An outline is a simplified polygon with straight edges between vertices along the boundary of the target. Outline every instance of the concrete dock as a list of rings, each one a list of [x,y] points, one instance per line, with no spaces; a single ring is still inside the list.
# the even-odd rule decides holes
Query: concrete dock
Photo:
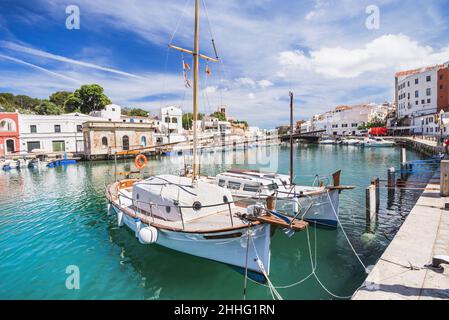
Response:
[[[449,210],[444,209],[446,203],[449,203],[449,197],[440,197],[440,172],[436,172],[423,193],[386,250],[371,271],[362,287],[354,293],[352,300],[420,300],[449,299],[449,265],[443,263],[439,269],[430,267],[434,255],[449,255]]]

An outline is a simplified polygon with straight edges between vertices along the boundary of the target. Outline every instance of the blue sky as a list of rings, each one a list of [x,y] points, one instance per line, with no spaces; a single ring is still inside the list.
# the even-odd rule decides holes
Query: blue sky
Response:
[[[251,124],[267,128],[288,122],[288,90],[294,90],[296,97],[296,114],[298,118],[306,118],[341,104],[392,101],[395,71],[449,61],[449,1],[376,0],[279,0],[205,0],[212,32],[222,60],[221,64],[209,63],[213,76],[205,78],[204,63],[201,67],[200,91],[200,111],[208,113],[214,111],[219,104],[227,104],[231,117],[248,120]],[[192,49],[193,21],[193,0],[122,0],[71,1],[53,0],[0,0],[0,90],[44,98],[56,90],[73,90],[85,83],[99,83],[114,102],[123,106],[141,107],[155,114],[160,106],[171,104],[181,106],[186,112],[191,110],[191,90],[184,87],[182,75],[181,54],[166,47],[174,32],[173,44]],[[208,19],[201,5],[200,48],[203,53],[213,56]],[[67,5],[77,5],[80,10],[80,30],[66,29]],[[376,5],[380,11],[379,29],[368,29],[365,24],[368,15],[365,8],[370,5]],[[191,57],[184,56],[185,60],[191,64]]]

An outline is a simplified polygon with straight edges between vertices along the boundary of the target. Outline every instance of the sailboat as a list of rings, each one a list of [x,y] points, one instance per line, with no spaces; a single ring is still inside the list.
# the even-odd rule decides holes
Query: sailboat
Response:
[[[194,59],[193,75],[193,169],[191,173],[181,176],[166,174],[152,176],[146,179],[124,179],[111,184],[106,188],[106,196],[109,201],[109,210],[117,215],[117,222],[119,226],[125,225],[131,229],[140,243],[148,245],[155,244],[195,256],[208,259],[229,265],[256,281],[265,282],[270,272],[270,242],[273,232],[272,225],[279,226],[295,231],[302,231],[308,224],[300,219],[287,218],[274,212],[272,207],[259,204],[247,207],[235,201],[230,190],[209,183],[200,177],[198,167],[198,79],[199,59],[219,61],[199,53],[199,1],[195,0],[195,26],[193,51],[170,45],[170,47],[184,53],[192,54]],[[136,158],[136,167],[139,159],[140,154]]]

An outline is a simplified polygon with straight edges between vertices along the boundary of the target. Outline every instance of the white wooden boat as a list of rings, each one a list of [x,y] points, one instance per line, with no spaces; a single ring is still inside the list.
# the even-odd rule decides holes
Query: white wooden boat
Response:
[[[245,207],[237,206],[230,191],[198,179],[193,185],[191,178],[168,175],[160,175],[151,177],[145,180],[123,180],[110,185],[107,190],[107,197],[117,217],[118,224],[128,226],[142,244],[157,244],[175,250],[196,256],[228,264],[242,270],[246,268],[252,273],[252,277],[260,282],[263,277],[259,266],[260,262],[268,275],[270,268],[270,241],[271,225],[257,221],[252,222],[244,218],[247,211]]]
[[[341,142],[345,145],[357,145],[361,143],[361,140],[357,139],[346,139]]]
[[[367,147],[393,147],[395,144],[395,142],[391,141],[384,140],[383,138],[377,137],[375,138],[365,138],[363,142],[362,141],[362,146]]]
[[[290,216],[296,216],[307,221],[313,222],[323,226],[332,227],[336,227],[338,222],[339,198],[340,191],[344,189],[352,189],[352,187],[340,187],[338,182],[334,182],[334,186],[309,186],[291,185],[289,176],[276,173],[264,172],[253,170],[240,170],[234,169],[219,174],[214,178],[208,178],[208,181],[228,189],[235,198],[241,200],[243,199],[256,201],[265,200],[274,194],[277,204],[276,209],[281,211]],[[335,175],[340,175],[338,171]]]
[[[331,139],[323,139],[325,140],[321,140],[320,139],[319,144],[326,145],[331,145],[335,144],[335,140]]]

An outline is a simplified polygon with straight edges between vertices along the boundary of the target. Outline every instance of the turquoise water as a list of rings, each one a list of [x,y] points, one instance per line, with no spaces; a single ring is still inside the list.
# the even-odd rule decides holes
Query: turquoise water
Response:
[[[114,181],[114,162],[82,162],[64,167],[4,172],[0,172],[0,299],[242,299],[243,277],[225,265],[176,252],[157,246],[141,246],[127,228],[117,228],[115,217],[107,215],[104,187]],[[419,195],[419,191],[394,191],[388,195],[386,189],[381,190],[381,206],[376,230],[373,236],[367,238],[365,221],[364,190],[374,176],[386,178],[387,167],[399,166],[399,148],[365,149],[349,146],[332,146],[303,145],[295,150],[295,182],[311,184],[315,173],[329,173],[342,168],[342,184],[357,186],[355,190],[341,194],[340,218],[350,239],[365,265],[372,265],[383,251]],[[339,296],[349,296],[364,281],[365,273],[349,247],[341,230],[316,229],[311,227],[309,231],[313,253],[316,247],[317,275],[327,289]],[[271,281],[277,286],[288,285],[306,277],[311,271],[306,231],[299,233],[290,238],[278,231],[272,240]],[[299,285],[278,291],[286,299],[329,299],[333,298],[318,283],[313,276]],[[228,154],[224,157],[207,155],[202,158],[202,172],[211,175],[232,167],[231,160],[247,161],[262,149],[254,149],[246,153]],[[164,157],[150,160],[145,173],[180,172],[184,158]],[[269,155],[278,171],[288,173],[289,148],[271,147]],[[80,290],[66,289],[66,267],[76,265],[80,271]],[[269,289],[254,283],[249,283],[247,293],[248,299],[271,299]],[[120,160],[117,171],[133,170],[132,160]],[[426,179],[431,174],[424,172],[414,175],[413,180]],[[261,167],[252,160],[250,164],[240,163],[239,167]],[[421,159],[418,154],[408,151],[408,159]]]

